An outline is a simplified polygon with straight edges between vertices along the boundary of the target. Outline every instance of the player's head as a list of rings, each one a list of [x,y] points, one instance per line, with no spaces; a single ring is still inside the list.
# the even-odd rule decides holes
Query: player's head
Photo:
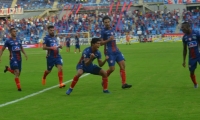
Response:
[[[48,26],[48,32],[50,36],[54,37],[54,26]]]
[[[190,34],[191,30],[191,27],[189,23],[187,22],[183,22],[181,27],[181,31],[182,29],[183,33],[188,34]]]
[[[104,16],[103,18],[103,22],[105,27],[108,28],[110,27],[110,24],[111,20],[109,16]]]
[[[100,38],[92,38],[91,42],[91,46],[95,49],[97,50],[100,46]]]
[[[16,37],[17,36],[17,32],[15,28],[11,28],[10,31],[10,33],[12,37]]]

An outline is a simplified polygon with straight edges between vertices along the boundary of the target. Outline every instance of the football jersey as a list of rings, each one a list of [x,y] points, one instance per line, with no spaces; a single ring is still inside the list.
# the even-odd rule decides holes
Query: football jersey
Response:
[[[75,37],[75,45],[79,45],[79,38],[77,37]]]
[[[90,47],[86,47],[88,48],[85,48],[80,59],[78,63],[79,64],[85,65],[84,58],[90,58],[91,53],[93,53],[95,56],[96,57],[92,60],[97,59],[101,59],[101,54],[99,50],[95,51],[97,52],[92,52],[92,48]],[[89,66],[93,64],[91,62],[91,64]]]
[[[20,61],[21,59],[21,49],[22,45],[20,40],[18,39],[14,40],[11,38],[10,38],[5,42],[4,47],[8,47],[8,49],[10,53],[10,60],[16,60]]]
[[[107,42],[104,47],[104,50],[105,54],[108,53],[118,52],[119,51],[118,47],[117,49],[116,40],[113,40],[108,42]],[[108,40],[111,36],[115,36],[115,32],[114,29],[110,28],[111,29],[104,28],[101,32],[101,38],[104,40]]]
[[[44,40],[43,44],[46,44],[47,47],[58,47],[58,43],[56,37],[52,37],[48,35],[45,37],[44,37],[43,41]],[[61,57],[59,53],[59,48],[56,49],[58,50],[47,50],[47,57],[52,57],[56,58],[57,57]]]
[[[188,46],[189,54],[189,58],[194,59],[198,57],[200,57],[199,49],[199,45],[198,45],[200,41],[200,34],[198,32],[192,31],[193,32],[189,35],[186,35],[186,33],[183,37],[182,42],[186,44]]]
[[[66,44],[70,44],[70,38],[66,38]]]

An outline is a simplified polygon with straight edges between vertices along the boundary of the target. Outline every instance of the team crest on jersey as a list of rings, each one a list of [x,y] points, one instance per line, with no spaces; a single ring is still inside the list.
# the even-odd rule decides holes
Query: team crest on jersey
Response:
[[[197,39],[196,36],[197,35],[193,35],[192,39],[193,37],[193,39]]]
[[[193,39],[191,38],[187,39],[190,41]]]
[[[15,45],[18,45],[18,42],[15,42]]]
[[[111,32],[111,36],[112,35],[115,33]]]

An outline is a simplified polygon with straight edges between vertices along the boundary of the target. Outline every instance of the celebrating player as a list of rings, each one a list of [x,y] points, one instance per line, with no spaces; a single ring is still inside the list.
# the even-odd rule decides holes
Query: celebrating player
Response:
[[[70,44],[71,38],[70,40],[70,35],[66,37],[66,51],[69,52],[70,52]]]
[[[21,91],[22,90],[20,84],[19,75],[20,77],[21,67],[22,60],[21,55],[21,51],[25,56],[27,61],[27,56],[22,46],[21,41],[15,36],[17,36],[17,32],[15,28],[11,28],[10,30],[11,38],[8,39],[5,43],[3,47],[0,51],[0,60],[1,62],[1,57],[3,53],[7,46],[10,53],[10,67],[6,66],[4,72],[5,74],[8,71],[15,75],[15,79],[16,85],[18,89],[18,91]]]
[[[122,87],[123,89],[132,87],[132,85],[128,85],[126,82],[125,64],[124,60],[125,60],[122,54],[119,50],[116,45],[115,33],[113,28],[110,25],[111,19],[107,16],[106,15],[103,19],[103,22],[105,27],[101,32],[101,36],[102,40],[101,41],[101,45],[104,45],[105,55],[109,56],[108,60],[107,61],[109,66],[109,70],[107,72],[107,76],[109,76],[115,69],[115,62],[117,62],[120,68],[120,73],[122,81]]]
[[[75,54],[77,49],[79,50],[79,53],[81,53],[80,49],[80,45],[79,41],[80,43],[79,39],[79,35],[77,33],[75,36]]]
[[[59,53],[59,48],[62,49],[62,46],[60,45],[58,45],[57,40],[54,35],[54,26],[49,26],[48,29],[49,36],[48,34],[45,38],[44,36],[43,50],[47,50],[47,58],[46,56],[47,62],[47,70],[45,70],[42,80],[42,84],[45,85],[46,83],[46,77],[51,71],[54,66],[55,65],[58,69],[58,73],[60,88],[65,87],[65,85],[63,83],[63,72],[62,67],[63,63],[61,55]]]
[[[100,46],[100,39],[98,38],[93,38],[91,42],[91,47],[87,47],[82,54],[82,55],[76,68],[77,68],[77,73],[74,77],[70,87],[66,93],[66,94],[70,95],[74,87],[78,81],[79,77],[84,73],[90,73],[95,75],[99,75],[102,76],[102,80],[103,92],[105,93],[109,93],[109,92],[107,88],[108,84],[108,80],[107,76],[106,71],[105,71],[101,68],[105,63],[108,58],[107,56],[103,62],[101,59],[101,54],[99,50],[98,49]],[[95,59],[97,58],[98,63],[100,67],[97,66],[92,63],[94,59]]]
[[[199,49],[200,35],[200,34],[192,30],[190,24],[188,22],[184,22],[183,24],[182,22],[182,26],[181,28],[182,30],[185,35],[184,35],[182,40],[183,44],[183,64],[182,64],[184,68],[186,65],[186,59],[187,51],[187,47],[188,45],[189,55],[189,66],[190,76],[195,88],[198,88],[198,84],[196,80],[195,74],[195,70],[197,66],[197,62],[200,63],[200,55],[198,47]]]

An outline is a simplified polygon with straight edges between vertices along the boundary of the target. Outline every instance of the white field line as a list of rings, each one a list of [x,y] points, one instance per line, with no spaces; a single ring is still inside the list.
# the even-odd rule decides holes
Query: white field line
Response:
[[[37,92],[31,94],[21,98],[8,102],[1,104],[0,103],[0,108],[3,107],[7,106],[8,105],[16,103],[29,98],[37,95],[45,92],[54,88],[58,87],[58,85],[56,85],[51,87],[50,87]],[[66,84],[72,81],[74,79],[70,79],[72,80],[69,80],[63,83],[65,83]],[[88,73],[86,75],[85,73],[82,77],[81,75],[81,78],[89,75],[89,73]]]

